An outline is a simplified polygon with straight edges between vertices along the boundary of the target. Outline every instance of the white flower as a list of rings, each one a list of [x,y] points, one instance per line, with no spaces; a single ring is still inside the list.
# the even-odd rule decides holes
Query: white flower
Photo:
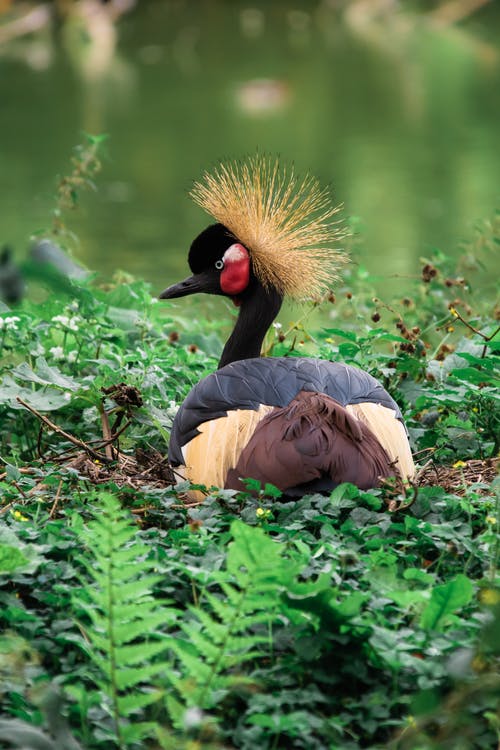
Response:
[[[17,316],[11,316],[3,319],[3,323],[4,323],[7,330],[18,330],[18,328],[17,324],[21,319]]]
[[[198,727],[201,723],[203,719],[203,712],[197,707],[189,707],[185,712],[183,717],[184,725],[185,729],[192,729]]]
[[[65,357],[63,348],[60,346],[55,346],[50,348],[50,352],[56,360],[63,360]]]
[[[71,392],[67,391],[65,392],[64,393],[64,398],[66,401],[70,401],[71,399]]]
[[[57,324],[58,322],[62,326],[67,328],[73,331],[77,331],[79,328],[78,324],[81,319],[77,316],[69,317],[65,315],[57,315],[52,318],[52,322]]]
[[[149,320],[141,318],[137,320],[136,324],[138,327],[142,327],[145,330],[152,330],[153,326],[151,322]]]
[[[35,356],[39,356],[44,354],[45,350],[43,346],[39,343],[38,343],[31,349],[30,350],[30,355]]]
[[[78,352],[77,350],[73,350],[68,353],[67,358],[68,362],[73,363],[71,362],[75,362],[78,356]]]
[[[278,331],[281,329],[282,329],[282,324],[278,322],[274,322],[273,325],[273,326],[277,332]]]

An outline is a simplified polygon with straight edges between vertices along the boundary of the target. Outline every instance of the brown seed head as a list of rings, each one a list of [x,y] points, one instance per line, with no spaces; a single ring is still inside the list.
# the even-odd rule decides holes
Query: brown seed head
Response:
[[[280,293],[299,299],[321,294],[337,279],[339,270],[347,261],[347,255],[337,247],[347,234],[338,221],[331,221],[340,209],[332,205],[328,191],[321,189],[317,181],[310,176],[300,179],[292,172],[281,168],[278,161],[257,155],[242,163],[220,164],[212,174],[205,173],[203,181],[195,183],[190,195],[195,202],[229,230],[249,250],[255,275],[263,285],[276,287]]]

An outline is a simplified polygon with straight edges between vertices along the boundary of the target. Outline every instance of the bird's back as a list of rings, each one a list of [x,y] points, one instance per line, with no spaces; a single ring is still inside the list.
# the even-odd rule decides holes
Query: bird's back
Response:
[[[171,434],[169,457],[173,466],[182,467],[183,474],[194,483],[241,489],[240,477],[250,477],[274,484],[289,494],[302,494],[306,491],[330,489],[343,481],[351,481],[362,487],[376,486],[379,477],[397,474],[407,478],[413,474],[413,464],[401,413],[396,403],[375,378],[363,371],[347,365],[309,358],[291,358],[279,357],[241,360],[229,364],[200,381],[191,391],[177,413]]]

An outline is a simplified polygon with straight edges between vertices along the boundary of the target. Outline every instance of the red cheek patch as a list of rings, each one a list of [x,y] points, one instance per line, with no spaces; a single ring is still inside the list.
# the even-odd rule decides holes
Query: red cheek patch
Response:
[[[243,292],[248,285],[250,276],[250,258],[248,252],[244,246],[239,243],[235,243],[228,248],[223,256],[224,266],[220,276],[220,285],[223,292],[228,295],[235,296]]]

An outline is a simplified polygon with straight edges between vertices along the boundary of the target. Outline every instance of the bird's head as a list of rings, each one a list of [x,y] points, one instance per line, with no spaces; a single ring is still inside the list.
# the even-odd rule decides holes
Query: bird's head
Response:
[[[181,282],[168,287],[159,295],[160,299],[169,299],[202,292],[227,296],[238,306],[241,296],[255,284],[256,280],[251,268],[251,261],[249,251],[224,225],[217,223],[208,227],[197,236],[191,246],[188,258],[189,265],[193,275]]]
[[[228,296],[236,303],[258,285],[284,296],[301,299],[317,295],[329,287],[336,278],[340,267],[347,261],[347,255],[334,246],[346,236],[338,221],[331,221],[339,208],[332,205],[328,192],[320,188],[316,180],[310,177],[299,179],[291,172],[281,169],[278,162],[256,155],[245,162],[219,166],[212,174],[205,174],[203,181],[195,184],[191,194],[194,200],[218,222],[205,229],[192,243],[188,259],[193,276],[166,289],[159,296],[166,299],[202,292]]]

